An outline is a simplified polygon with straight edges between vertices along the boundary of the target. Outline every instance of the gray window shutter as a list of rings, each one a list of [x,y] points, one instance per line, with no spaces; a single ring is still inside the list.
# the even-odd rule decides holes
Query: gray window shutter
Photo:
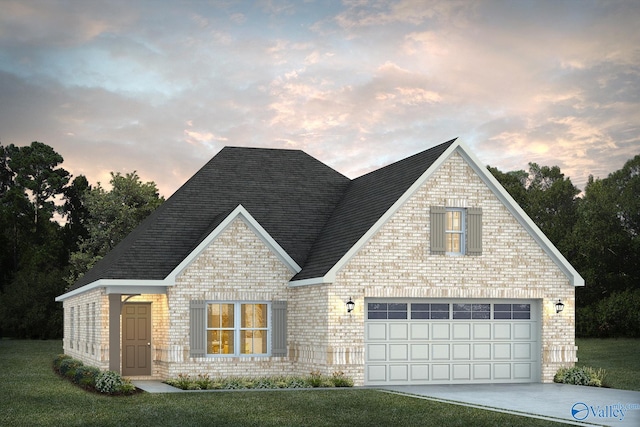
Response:
[[[273,301],[271,307],[272,305],[272,356],[277,357],[287,357],[287,301]]]
[[[432,254],[446,254],[445,234],[446,207],[432,206],[430,209],[430,250]]]
[[[467,211],[467,255],[482,255],[482,208],[469,208]]]
[[[190,357],[202,357],[206,356],[206,301],[200,300],[192,300],[190,303]]]

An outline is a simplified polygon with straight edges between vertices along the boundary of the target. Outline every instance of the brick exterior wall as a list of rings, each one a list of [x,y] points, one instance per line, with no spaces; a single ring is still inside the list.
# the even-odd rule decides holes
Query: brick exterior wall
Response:
[[[153,337],[152,342],[153,376],[159,378],[175,377],[180,374],[220,376],[305,375],[314,370],[327,374],[342,371],[355,380],[356,385],[364,384],[364,298],[441,298],[522,299],[538,300],[540,309],[541,377],[543,382],[550,382],[559,366],[572,365],[576,359],[574,286],[460,156],[456,153],[421,187],[341,269],[332,284],[289,287],[288,283],[293,274],[241,218],[236,219],[179,275],[174,286],[168,287],[166,295],[143,295],[130,300],[152,302]],[[288,357],[190,357],[189,304],[191,300],[268,302],[288,300]],[[95,290],[65,300],[64,353],[104,369],[108,368],[108,299],[103,290]],[[483,251],[481,256],[431,255],[429,251],[430,229],[429,213],[431,206],[482,208]],[[86,317],[94,302],[97,313],[95,338],[90,331],[91,320]],[[346,313],[345,303],[351,296],[357,305],[353,313]],[[566,306],[558,316],[553,305],[560,298]],[[74,307],[74,328],[71,327],[71,307]]]
[[[496,299],[533,299],[541,302],[541,378],[543,382],[552,382],[554,374],[560,366],[572,365],[576,359],[575,332],[575,289],[563,273],[460,156],[456,153],[427,181],[341,270],[329,290],[330,302],[340,309],[330,318],[327,347],[332,349],[333,360],[345,360],[344,365],[332,367],[348,373],[361,385],[364,379],[364,298],[473,298]],[[431,255],[429,250],[430,230],[429,212],[431,206],[464,207],[480,207],[483,211],[483,251],[481,256],[459,256]],[[344,319],[344,303],[350,295],[357,304],[351,318]],[[565,305],[562,314],[556,314],[554,304],[560,298]],[[345,354],[351,357],[347,363]]]
[[[63,306],[64,313],[63,338],[63,349],[64,353],[88,365],[107,370],[109,365],[108,354],[108,299],[103,289],[94,289],[64,301]]]

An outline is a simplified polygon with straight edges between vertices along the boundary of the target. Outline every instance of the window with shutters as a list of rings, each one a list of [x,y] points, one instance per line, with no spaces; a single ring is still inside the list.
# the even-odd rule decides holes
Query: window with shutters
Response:
[[[431,228],[430,233],[430,251],[432,254],[449,255],[482,255],[482,208],[454,208],[434,206],[430,210],[430,224]]]
[[[191,357],[218,356],[240,356],[244,355],[259,356],[286,356],[286,302],[282,301],[266,302],[220,302],[190,301]]]

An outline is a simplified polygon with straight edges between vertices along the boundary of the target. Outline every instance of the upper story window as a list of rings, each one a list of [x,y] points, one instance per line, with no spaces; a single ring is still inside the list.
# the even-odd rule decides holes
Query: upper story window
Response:
[[[460,255],[465,253],[465,211],[462,209],[457,209],[447,208],[446,213],[446,224],[445,228],[446,246],[446,253],[449,254]]]
[[[431,254],[442,255],[472,255],[476,256],[482,254],[482,208],[457,208],[450,207],[432,206],[430,209],[430,250]]]

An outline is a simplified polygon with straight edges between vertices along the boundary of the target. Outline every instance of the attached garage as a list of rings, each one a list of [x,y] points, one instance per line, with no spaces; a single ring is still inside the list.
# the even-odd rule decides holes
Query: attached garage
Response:
[[[509,383],[540,382],[540,307],[536,300],[406,300],[392,300],[366,299],[365,328],[366,367],[365,384],[374,385],[484,383]]]

